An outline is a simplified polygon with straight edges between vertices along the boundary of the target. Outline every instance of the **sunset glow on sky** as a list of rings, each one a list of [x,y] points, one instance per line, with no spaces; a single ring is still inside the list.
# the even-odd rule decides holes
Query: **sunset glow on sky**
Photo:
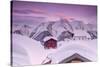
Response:
[[[48,3],[32,2],[17,1],[13,1],[13,6],[12,8],[13,12],[12,10],[13,14],[12,12],[13,17],[13,21],[16,22],[32,22],[33,20],[44,21],[50,21],[51,19],[51,21],[55,20],[53,21],[57,20],[62,17],[63,18],[70,19],[68,18],[73,18],[84,21],[86,23],[96,23],[97,21],[96,22],[97,16],[96,18],[97,14],[97,8],[96,6],[86,5],[76,5],[66,4]],[[37,19],[38,18],[40,19]]]

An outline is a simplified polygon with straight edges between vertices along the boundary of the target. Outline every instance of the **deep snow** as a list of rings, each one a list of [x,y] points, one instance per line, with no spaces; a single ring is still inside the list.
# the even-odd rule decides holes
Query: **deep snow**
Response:
[[[57,43],[57,48],[55,49],[44,49],[44,48],[39,41],[37,41],[26,36],[24,36],[17,34],[12,34],[13,38],[12,44],[13,48],[12,47],[13,51],[11,52],[13,52],[12,56],[13,60],[13,64],[14,66],[18,65],[16,66],[21,65],[31,65],[44,64],[42,63],[50,60],[52,60],[51,64],[52,63],[58,63],[64,59],[74,54],[75,53],[77,53],[88,59],[92,61],[96,61],[97,59],[97,41],[96,39],[92,40],[67,40],[61,41]],[[49,60],[45,58],[47,58],[48,56]]]

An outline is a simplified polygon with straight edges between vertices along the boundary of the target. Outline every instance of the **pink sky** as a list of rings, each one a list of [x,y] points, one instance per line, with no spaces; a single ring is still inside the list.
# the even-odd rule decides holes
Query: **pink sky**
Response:
[[[44,20],[42,21],[57,20],[61,17],[68,18],[66,19],[73,18],[84,21],[84,23],[96,23],[97,21],[96,22],[97,18],[97,6],[89,5],[81,5],[65,4],[49,3],[33,2],[17,1],[13,1],[13,6],[12,11],[13,9],[12,13],[13,11],[13,19],[15,22],[19,22],[15,20],[19,20],[20,22],[20,20],[24,22],[26,20],[22,20],[25,19],[28,21],[29,19],[29,21],[31,20],[32,22],[32,18],[36,17],[39,18],[37,17],[41,18],[40,17]],[[21,19],[22,17],[23,19]]]

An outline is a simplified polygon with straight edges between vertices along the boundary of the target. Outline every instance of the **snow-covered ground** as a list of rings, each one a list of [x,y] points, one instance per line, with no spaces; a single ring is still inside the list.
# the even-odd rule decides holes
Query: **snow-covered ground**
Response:
[[[13,48],[13,57],[12,55],[13,59],[13,65],[28,65],[41,64],[44,59],[45,59],[50,52],[51,54],[53,50],[45,50],[43,46],[42,46],[40,42],[34,40],[28,37],[19,35],[20,34],[13,34],[13,44],[12,42]]]
[[[51,60],[51,64],[55,63],[59,63],[60,62],[66,58],[69,58],[67,57],[71,56],[76,53],[92,61],[96,61],[97,59],[97,38],[92,39],[92,37],[90,36],[93,35],[95,32],[95,36],[97,36],[96,31],[96,29],[95,29],[94,33],[92,33],[92,31],[91,26],[86,26],[89,25],[93,25],[91,24],[85,24],[81,21],[73,20],[73,22],[62,18],[61,19],[56,21],[52,21],[37,23],[37,25],[19,24],[14,24],[12,29],[12,35],[13,37],[12,44],[13,48],[12,46],[13,51],[12,56],[13,64],[14,66],[19,65],[31,65],[44,64],[49,61]],[[55,49],[45,49],[42,43],[42,41],[48,41],[46,40],[50,37],[56,40],[57,40],[57,48]],[[69,30],[70,34],[73,33],[74,35],[74,37],[70,38],[66,38],[66,36],[71,36],[68,32]],[[90,34],[87,31],[91,32],[91,35]],[[96,26],[92,29],[97,28],[96,27]],[[62,33],[65,32],[66,34]],[[89,27],[89,31],[88,29]],[[59,40],[60,39],[62,40]]]
[[[58,42],[57,44],[57,48],[55,49],[44,49],[44,48],[39,41],[37,41],[28,37],[23,35],[24,36],[17,34],[12,34],[13,38],[12,44],[13,48],[11,49],[13,49],[12,53],[13,51],[12,56],[13,64],[14,66],[25,65],[32,65],[43,64],[43,62],[48,61],[48,59],[46,59],[48,56],[49,60],[53,60],[52,61],[51,63],[58,63],[64,59],[74,54],[75,53],[77,53],[88,59],[92,61],[96,61],[97,59],[97,39],[89,40],[67,40],[67,39],[63,41]]]

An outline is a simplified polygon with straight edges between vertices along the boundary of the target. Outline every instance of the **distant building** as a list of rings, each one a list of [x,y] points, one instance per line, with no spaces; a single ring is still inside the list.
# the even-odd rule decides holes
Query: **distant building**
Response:
[[[48,49],[53,48],[57,48],[57,40],[56,40],[52,38],[44,42],[44,48]]]

